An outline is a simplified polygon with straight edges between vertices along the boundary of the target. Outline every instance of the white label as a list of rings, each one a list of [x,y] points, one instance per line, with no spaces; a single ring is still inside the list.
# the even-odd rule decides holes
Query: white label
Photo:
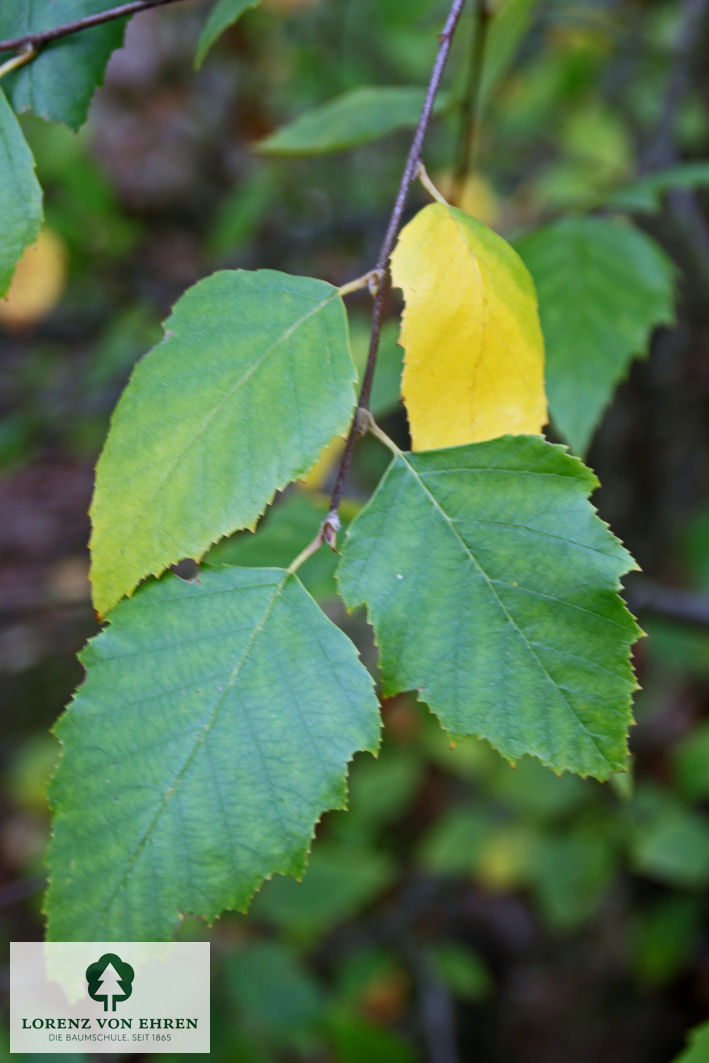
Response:
[[[140,942],[12,942],[10,961],[11,1030],[10,1047],[11,1053],[161,1053],[210,1053],[210,943]]]

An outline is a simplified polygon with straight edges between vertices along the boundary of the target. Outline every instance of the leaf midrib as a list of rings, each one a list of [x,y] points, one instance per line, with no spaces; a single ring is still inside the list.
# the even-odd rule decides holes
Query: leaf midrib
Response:
[[[397,456],[405,465],[443,518],[445,524],[459,544],[467,558],[473,563],[485,580],[491,596],[506,619],[517,634],[522,644],[533,658],[548,682],[559,695],[580,728],[593,745],[605,764],[612,770],[613,766],[598,744],[596,738],[587,728],[562,690],[550,675],[533,646],[526,637],[498,594],[491,578],[458,531],[453,522],[435,496],[425,483],[422,477],[408,459],[406,452],[400,452]]]
[[[227,695],[235,685],[242,668],[251,652],[257,638],[263,630],[287,581],[292,574],[285,570],[272,595],[261,618],[255,626],[244,651],[234,667],[212,711],[209,721],[201,731],[181,768],[176,774],[164,797],[162,802],[126,864],[123,872],[102,909],[95,926],[101,925],[145,846],[150,839],[170,801],[199,751],[206,742],[219,714]]]
[[[135,549],[131,541],[145,516],[146,508],[149,513],[154,502],[187,453],[205,433],[217,415],[274,351],[308,321],[339,295],[336,288],[328,296],[290,325],[260,356],[224,394],[220,400],[212,409],[197,431],[184,444],[172,459],[161,478],[148,497],[142,500],[142,508],[133,510],[133,516],[121,525],[118,549],[119,556],[123,557],[128,549]],[[157,571],[150,570],[152,575],[158,575]],[[167,564],[163,564],[159,571],[163,571]],[[91,548],[95,537],[95,531],[92,536]]]

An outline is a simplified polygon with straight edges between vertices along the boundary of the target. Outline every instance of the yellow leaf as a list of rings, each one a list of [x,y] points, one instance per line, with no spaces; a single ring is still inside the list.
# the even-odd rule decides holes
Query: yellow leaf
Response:
[[[392,281],[404,291],[405,305],[399,342],[406,352],[402,389],[411,431],[413,450],[431,449],[489,439],[505,434],[537,434],[548,419],[543,377],[544,361],[543,342],[533,281],[518,255],[501,237],[460,210],[438,202],[425,207],[403,229],[391,258]]]
[[[0,324],[9,331],[19,331],[37,324],[47,316],[59,301],[66,282],[66,259],[65,248],[61,238],[50,230],[44,229],[40,234],[36,243],[26,249],[16,268],[6,299],[0,301]]]
[[[491,184],[484,176],[476,174],[468,174],[460,181],[456,181],[452,171],[445,171],[433,177],[435,184],[447,200],[452,201],[463,211],[489,226],[494,226],[500,218],[500,206],[498,198]]]

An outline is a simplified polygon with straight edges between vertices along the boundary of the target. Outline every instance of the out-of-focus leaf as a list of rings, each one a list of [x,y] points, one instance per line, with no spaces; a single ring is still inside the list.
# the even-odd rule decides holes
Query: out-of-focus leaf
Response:
[[[258,166],[231,190],[217,208],[207,239],[208,250],[214,255],[224,259],[238,251],[254,237],[280,193],[273,170],[265,166]]]
[[[549,822],[572,814],[591,798],[593,784],[568,774],[559,777],[550,775],[539,762],[529,757],[524,757],[513,767],[501,759],[487,782],[486,791],[524,818],[536,822]]]
[[[495,892],[509,892],[525,886],[532,877],[533,858],[536,851],[538,836],[535,829],[519,822],[502,820],[498,824],[496,830],[486,838],[481,848],[475,868],[475,878],[488,890]]]
[[[379,851],[325,841],[319,841],[312,854],[305,874],[301,882],[279,876],[268,883],[254,901],[252,912],[256,918],[263,919],[279,927],[288,934],[308,938],[323,934],[339,923],[349,919],[368,904],[389,885],[392,877],[391,859]]]
[[[655,986],[661,985],[676,976],[686,964],[694,949],[701,933],[702,905],[696,896],[674,895],[662,899],[639,911],[634,921],[630,936],[632,966],[637,978],[646,985]]]
[[[263,154],[289,156],[319,155],[343,150],[373,141],[397,130],[416,126],[426,94],[420,87],[373,86],[354,89],[306,113],[256,144],[254,149]],[[447,104],[447,97],[440,95],[435,110],[441,111]]]
[[[484,62],[480,87],[480,99],[483,104],[509,69],[530,26],[536,0],[501,0],[499,4],[493,5],[484,53]]]
[[[261,0],[218,0],[210,12],[198,42],[194,64],[196,69],[200,68],[210,49],[220,36],[230,27],[235,24],[245,11],[258,5]]]
[[[333,1015],[328,1024],[330,1029],[331,1037],[336,1050],[338,1063],[361,1063],[365,1060],[369,1063],[417,1063],[418,1058],[411,1045],[399,1035],[359,1016],[344,1012]]]
[[[62,240],[49,229],[42,229],[37,241],[26,249],[18,263],[5,300],[0,300],[0,324],[9,331],[22,330],[37,324],[52,311],[61,297],[66,280],[66,250]]]
[[[50,121],[64,122],[75,130],[85,121],[93,93],[102,82],[107,61],[112,51],[121,45],[126,19],[118,19],[62,38],[45,45],[34,59],[7,75],[4,81],[15,110],[19,112],[29,110]],[[0,3],[0,38],[20,37],[29,32],[36,33],[117,6],[113,0],[28,0],[13,0]]]
[[[277,1041],[290,1041],[301,1032],[312,1029],[321,1017],[323,1001],[322,992],[318,984],[292,951],[283,944],[274,942],[259,942],[231,950],[225,961],[224,978],[224,990],[238,1010],[240,1021],[248,1029],[266,1032]]]
[[[632,824],[631,857],[635,870],[670,885],[682,888],[699,888],[709,883],[709,819],[683,806],[668,792],[646,786],[640,790],[630,809],[636,821]]]
[[[498,825],[488,812],[475,807],[457,807],[439,817],[422,839],[418,855],[419,863],[428,870],[440,874],[459,874],[471,876],[476,868],[485,844],[495,836]]]
[[[568,218],[539,229],[516,244],[536,283],[546,350],[546,383],[552,419],[577,452],[584,453],[616,385],[625,375],[632,358],[646,354],[649,338],[655,327],[673,322],[674,270],[670,260],[653,240],[629,224],[604,217]]]
[[[34,160],[14,114],[0,88],[0,298],[8,291],[17,264],[26,248],[35,240],[39,232],[42,219],[42,192],[36,177]]]
[[[670,674],[705,678],[709,677],[709,632],[698,627],[694,628],[686,627],[670,620],[660,618],[648,617],[645,625],[648,636],[648,653]]]
[[[479,954],[464,946],[450,942],[443,942],[430,950],[429,957],[435,971],[454,996],[467,1001],[475,1001],[483,999],[490,994],[493,983],[489,971]]]
[[[577,829],[563,835],[550,835],[540,838],[534,848],[531,863],[531,883],[535,897],[547,922],[555,929],[570,930],[582,924],[593,915],[610,883],[614,868],[614,852],[608,840],[595,827]]]
[[[691,1030],[688,1039],[688,1046],[672,1063],[706,1063],[709,1059],[709,1021]]]
[[[613,206],[626,210],[644,213],[653,213],[661,209],[663,199],[667,192],[676,188],[700,188],[709,186],[709,161],[696,161],[679,164],[662,171],[648,175],[614,193],[607,201]]]
[[[353,766],[350,781],[350,808],[347,817],[338,817],[337,826],[346,837],[352,831],[360,831],[363,826],[372,827],[392,822],[405,812],[421,779],[423,768],[417,756],[404,750],[388,748],[384,750],[376,762],[368,762],[368,758],[358,758]],[[377,768],[376,773],[370,770],[373,766]]]
[[[693,729],[676,747],[673,754],[674,777],[679,790],[690,800],[704,800],[709,798],[709,722],[704,722]]]

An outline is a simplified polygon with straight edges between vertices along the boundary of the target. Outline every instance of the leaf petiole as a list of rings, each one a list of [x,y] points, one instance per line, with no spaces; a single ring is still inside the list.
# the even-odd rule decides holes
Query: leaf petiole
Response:
[[[37,54],[37,49],[30,43],[21,48],[15,56],[0,65],[0,79],[12,71],[20,67],[35,58]]]

